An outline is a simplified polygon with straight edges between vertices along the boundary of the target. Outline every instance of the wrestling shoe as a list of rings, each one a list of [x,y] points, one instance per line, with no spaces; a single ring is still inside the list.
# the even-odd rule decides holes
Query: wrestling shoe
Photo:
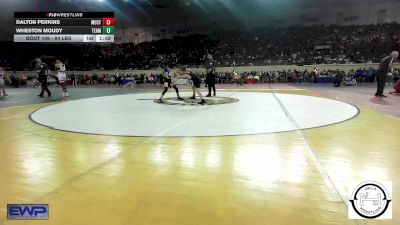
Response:
[[[380,97],[386,97],[388,96],[381,94],[383,95],[375,94],[375,96]]]
[[[195,96],[193,96],[189,99],[196,99]]]
[[[181,100],[185,100],[183,98],[179,97],[176,99]]]
[[[158,98],[157,103],[164,103],[163,100],[159,99]]]
[[[201,100],[203,101],[199,102],[199,104],[204,105],[206,103],[205,100]]]

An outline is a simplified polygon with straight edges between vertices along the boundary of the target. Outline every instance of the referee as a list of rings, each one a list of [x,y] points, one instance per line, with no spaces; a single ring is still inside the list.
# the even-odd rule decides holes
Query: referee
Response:
[[[39,95],[38,96],[43,98],[44,96],[44,92],[46,91],[48,95],[48,97],[51,97],[51,93],[47,85],[47,77],[49,70],[49,68],[47,64],[43,62],[42,61],[40,58],[36,58],[36,65],[35,69],[38,73],[39,77],[39,81],[41,84],[41,91]]]
[[[377,83],[377,90],[375,94],[375,96],[380,97],[388,97],[383,94],[383,92],[385,87],[387,76],[390,73],[392,73],[393,67],[393,62],[398,58],[399,54],[399,52],[398,51],[394,51],[388,56],[384,57],[381,61],[379,65],[379,68],[376,75]]]
[[[212,69],[207,73],[206,78],[206,86],[208,86],[208,95],[205,97],[211,97],[211,88],[213,91],[213,96],[216,96],[215,79],[216,79],[215,75],[215,71],[216,70]]]

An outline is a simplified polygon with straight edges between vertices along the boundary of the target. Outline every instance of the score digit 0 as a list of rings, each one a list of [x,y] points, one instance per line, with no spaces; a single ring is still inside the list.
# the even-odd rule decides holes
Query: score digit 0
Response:
[[[103,34],[114,34],[114,27],[112,26],[103,26]]]
[[[103,26],[114,26],[115,22],[114,18],[103,18]]]

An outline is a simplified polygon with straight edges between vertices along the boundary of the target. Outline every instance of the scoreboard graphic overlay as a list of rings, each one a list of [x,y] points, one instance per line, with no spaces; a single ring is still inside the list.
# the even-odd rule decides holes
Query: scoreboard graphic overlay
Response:
[[[14,21],[15,27],[14,42],[81,42],[98,43],[114,42],[114,29],[115,25],[114,12],[14,12]]]

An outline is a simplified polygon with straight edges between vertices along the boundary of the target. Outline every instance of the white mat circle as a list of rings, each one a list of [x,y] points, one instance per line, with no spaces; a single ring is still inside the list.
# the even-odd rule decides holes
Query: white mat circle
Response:
[[[39,109],[31,114],[31,119],[36,123],[59,130],[91,134],[126,136],[152,136],[169,137],[246,135],[290,131],[325,126],[345,121],[352,118],[358,114],[358,108],[344,102],[323,98],[299,95],[262,93],[250,92],[220,92],[219,95],[236,98],[241,101],[234,103],[221,105],[201,106],[180,106],[157,104],[151,100],[159,97],[159,93],[134,94],[118,95],[83,99],[56,104]],[[173,97],[175,93],[167,93],[167,97]],[[182,93],[182,95],[190,95],[190,93]]]

